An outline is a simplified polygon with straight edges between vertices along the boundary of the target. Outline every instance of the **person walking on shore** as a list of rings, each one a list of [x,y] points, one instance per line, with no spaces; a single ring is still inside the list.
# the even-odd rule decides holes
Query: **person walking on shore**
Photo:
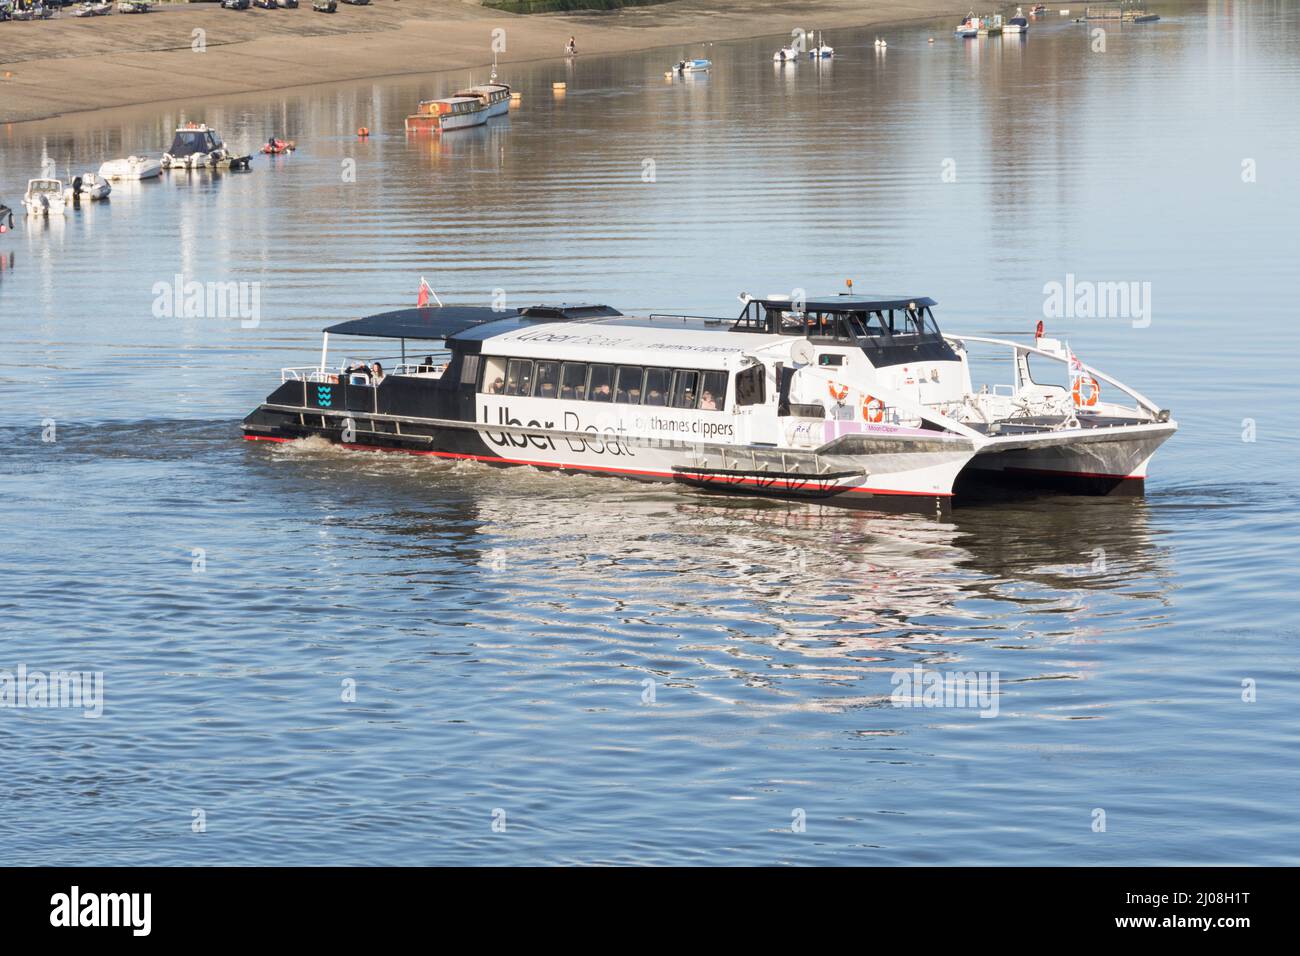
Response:
[[[571,56],[576,55],[576,38],[571,35],[566,45],[566,53]]]

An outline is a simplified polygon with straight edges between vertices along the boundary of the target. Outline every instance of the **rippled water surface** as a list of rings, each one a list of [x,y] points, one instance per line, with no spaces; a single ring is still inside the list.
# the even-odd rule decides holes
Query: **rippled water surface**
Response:
[[[249,149],[274,133],[301,146],[242,175],[182,175],[115,189],[110,202],[0,236],[1,669],[103,671],[104,716],[93,721],[74,709],[0,709],[5,760],[0,839],[31,863],[1295,863],[1297,741],[1296,404],[1297,26],[1295,2],[1172,6],[1154,26],[1107,25],[1105,52],[1092,52],[1088,26],[1049,19],[1023,40],[954,41],[949,22],[827,34],[835,62],[774,68],[768,39],[509,69],[524,102],[508,120],[438,139],[406,137],[401,119],[419,100],[484,75],[435,76],[107,112],[0,128],[0,200],[14,205],[45,158],[74,174],[120,154],[160,151],[181,119],[206,120]],[[719,498],[625,482],[345,452],[314,442],[271,448],[241,443],[237,423],[276,383],[280,366],[311,363],[323,324],[412,302],[421,273],[451,302],[606,301],[618,307],[733,314],[736,293],[842,287],[933,295],[949,331],[1027,333],[1042,314],[1044,283],[1076,278],[1151,282],[1151,320],[1049,320],[1083,356],[1173,410],[1182,430],[1155,458],[1145,500],[1053,499],[958,509],[948,521]],[[895,676],[914,667],[998,674],[997,710],[893,707]],[[159,296],[175,278],[258,283],[259,319],[168,317]],[[711,75],[670,83],[662,70],[685,54],[712,57]]]

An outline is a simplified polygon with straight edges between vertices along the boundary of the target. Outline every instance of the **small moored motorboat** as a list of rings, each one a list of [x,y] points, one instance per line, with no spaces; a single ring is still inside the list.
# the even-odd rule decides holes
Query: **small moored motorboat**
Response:
[[[315,12],[332,14],[337,11],[337,0],[313,0],[312,8]]]
[[[421,101],[416,112],[405,119],[405,127],[408,132],[441,132],[481,125],[486,122],[489,115],[488,106],[482,97],[477,96],[457,96]]]
[[[151,12],[151,8],[150,3],[145,0],[120,0],[117,9],[119,13],[126,14],[142,14]]]
[[[965,39],[978,37],[979,31],[979,19],[972,12],[958,25],[954,32],[957,37]]]
[[[238,156],[228,149],[214,130],[204,124],[188,123],[176,129],[172,145],[163,155],[161,164],[163,169],[194,169],[198,168],[249,169],[251,155]]]
[[[281,140],[273,137],[259,149],[262,154],[277,155],[291,152],[296,149],[296,145],[295,141],[287,140]]]
[[[787,46],[782,48],[773,54],[772,58],[774,62],[785,63],[798,61],[800,53],[791,46]]]
[[[111,192],[111,185],[107,179],[91,171],[78,176],[74,177],[65,192],[65,201],[75,204],[83,199],[90,200],[100,200],[107,199]]]
[[[151,158],[132,155],[128,157],[104,162],[97,171],[99,176],[109,180],[141,180],[160,176],[162,169],[161,161]]]
[[[819,32],[817,36],[817,46],[809,50],[809,58],[814,59],[829,59],[834,57],[834,49],[825,43],[823,35]]]
[[[1037,3],[1031,7],[1030,16],[1035,18],[1042,17],[1047,15],[1047,6],[1043,3]]]
[[[1011,17],[1004,26],[1003,31],[1006,34],[1027,34],[1029,27],[1028,20],[1018,7],[1016,16]]]
[[[53,214],[60,215],[66,213],[65,187],[61,179],[43,178],[30,179],[22,202],[29,216],[47,216]]]
[[[3,203],[0,203],[0,235],[14,229],[14,218],[12,209]]]
[[[695,73],[708,72],[712,66],[711,60],[703,58],[696,58],[688,60],[680,60],[673,66],[671,72],[683,75],[691,73]]]

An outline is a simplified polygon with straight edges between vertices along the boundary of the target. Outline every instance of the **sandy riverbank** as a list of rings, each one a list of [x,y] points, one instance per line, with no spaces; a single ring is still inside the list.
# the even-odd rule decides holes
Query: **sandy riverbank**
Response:
[[[491,63],[492,30],[506,30],[505,63],[556,57],[571,34],[577,36],[580,55],[596,55],[715,40],[782,34],[797,26],[824,30],[965,13],[961,0],[890,0],[865,8],[861,0],[687,0],[598,14],[516,16],[455,0],[378,0],[362,8],[341,4],[336,15],[315,14],[307,0],[296,10],[227,11],[214,4],[164,4],[148,15],[77,18],[67,14],[45,22],[0,22],[0,122],[18,122],[74,112],[168,100],[277,89],[319,83],[477,67]],[[206,41],[204,53],[192,50],[197,35]]]

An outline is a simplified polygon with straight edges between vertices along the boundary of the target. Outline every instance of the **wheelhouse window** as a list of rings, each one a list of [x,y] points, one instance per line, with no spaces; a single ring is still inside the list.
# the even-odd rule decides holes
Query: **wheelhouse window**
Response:
[[[526,396],[530,394],[533,375],[533,361],[523,359],[510,359],[507,365],[507,370],[504,394],[515,396]]]
[[[698,399],[698,388],[699,372],[678,369],[675,373],[672,395],[672,406],[678,408],[694,408]]]
[[[562,368],[560,394],[561,399],[578,400],[585,400],[587,396],[587,366],[583,363],[564,363]]]
[[[551,361],[540,361],[536,363],[535,376],[535,396],[543,398],[556,398],[558,393],[558,383],[560,371],[560,363]]]
[[[612,388],[613,380],[613,366],[607,365],[592,365],[591,369],[588,400],[600,402],[612,402],[613,394]]]
[[[738,373],[736,377],[737,404],[741,406],[763,404],[765,400],[765,367],[760,364],[746,369]]]
[[[644,393],[644,404],[655,406],[666,406],[668,402],[672,373],[669,369],[651,368],[646,370]]]
[[[625,404],[641,404],[641,388],[644,370],[638,366],[619,366],[618,371],[617,386],[615,392],[615,402]]]

